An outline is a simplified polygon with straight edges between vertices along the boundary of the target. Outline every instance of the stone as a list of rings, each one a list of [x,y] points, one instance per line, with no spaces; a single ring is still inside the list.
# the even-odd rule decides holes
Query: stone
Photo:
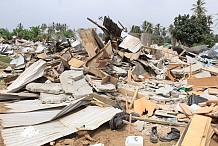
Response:
[[[135,129],[141,132],[144,128],[145,123],[146,122],[142,121],[137,120],[134,124],[137,126],[134,126]]]
[[[58,94],[63,93],[63,91],[60,83],[29,83],[26,87],[27,90],[33,92],[41,92],[45,93]]]

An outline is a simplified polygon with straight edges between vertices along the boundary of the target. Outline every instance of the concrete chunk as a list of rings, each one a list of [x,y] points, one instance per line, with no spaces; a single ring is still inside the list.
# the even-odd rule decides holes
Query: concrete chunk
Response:
[[[80,79],[79,79],[81,76],[81,71],[69,70],[64,72],[60,75],[60,79],[61,85],[65,93],[69,93],[73,95],[75,97],[73,98],[77,98],[84,97],[85,96],[93,93],[92,89],[84,78]],[[76,80],[76,81],[74,80],[75,78]],[[77,75],[79,76],[76,76]],[[78,79],[80,80],[77,80]]]
[[[40,93],[40,101],[41,99],[42,103],[49,104],[57,104],[67,101],[69,101],[70,97],[69,95],[63,94],[57,94],[59,95],[44,93]]]
[[[95,77],[88,75],[86,77],[87,80],[91,85],[97,92],[115,92],[116,90],[116,89],[115,85],[114,85],[110,83],[101,84],[101,80],[95,79]]]
[[[29,83],[26,87],[26,89],[32,92],[41,92],[55,94],[63,93],[63,91],[60,83],[51,83],[47,84],[45,83]]]

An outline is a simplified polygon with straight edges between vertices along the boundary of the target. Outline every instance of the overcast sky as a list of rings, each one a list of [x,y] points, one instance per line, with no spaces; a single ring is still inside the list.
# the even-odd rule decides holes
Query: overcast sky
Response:
[[[65,23],[72,28],[83,28],[94,27],[94,25],[85,18],[89,17],[93,19],[93,20],[97,21],[100,16],[110,16],[116,23],[118,20],[129,29],[133,25],[141,25],[144,20],[149,21],[154,24],[160,23],[161,25],[166,27],[174,21],[174,18],[180,14],[192,14],[191,7],[192,9],[192,4],[196,3],[196,0],[1,0],[0,15],[0,28],[7,28],[11,29],[17,26],[18,23],[22,23],[27,29],[27,27],[39,25],[43,23],[50,24],[53,22]],[[205,0],[206,4],[205,6],[208,11],[207,14],[214,14],[218,13],[218,0]],[[218,29],[214,27],[215,33],[218,33]]]

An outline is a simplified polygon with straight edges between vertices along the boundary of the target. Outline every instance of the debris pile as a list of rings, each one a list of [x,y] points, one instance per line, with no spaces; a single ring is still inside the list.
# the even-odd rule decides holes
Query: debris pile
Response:
[[[127,124],[129,136],[133,128],[142,133],[142,137],[149,136],[152,143],[163,142],[170,142],[173,140],[178,140],[173,144],[186,146],[191,145],[209,145],[212,138],[218,135],[217,123],[218,115],[218,81],[217,54],[212,52],[217,52],[217,43],[211,50],[204,46],[199,46],[194,48],[190,48],[183,46],[176,46],[169,48],[162,46],[153,47],[144,45],[146,41],[145,38],[138,38],[125,32],[123,28],[122,29],[108,17],[104,17],[103,26],[88,18],[93,23],[103,31],[105,35],[104,42],[98,35],[95,29],[79,29],[75,40],[64,39],[53,39],[53,41],[35,42],[20,39],[16,39],[10,44],[5,44],[3,40],[1,41],[0,50],[1,55],[9,55],[12,60],[10,64],[2,67],[1,77],[4,81],[6,85],[6,89],[1,91],[1,112],[0,116],[2,129],[1,130],[2,143],[7,146],[24,145],[34,146],[48,144],[53,145],[58,144],[56,140],[74,133],[83,132],[96,129],[103,124],[109,122],[108,127],[114,130],[125,128]],[[99,145],[104,145],[91,137],[87,132],[82,142],[83,146],[92,144]],[[159,131],[163,131],[164,126],[170,128],[169,133],[161,136]],[[73,145],[74,141],[71,139],[65,139],[66,145]],[[131,141],[131,136],[126,139],[127,146]]]

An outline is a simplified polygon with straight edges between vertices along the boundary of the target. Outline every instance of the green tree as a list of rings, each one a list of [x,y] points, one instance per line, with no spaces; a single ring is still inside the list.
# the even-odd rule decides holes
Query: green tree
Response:
[[[199,17],[204,16],[207,11],[205,7],[203,6],[207,3],[204,2],[204,0],[198,0],[195,2],[197,3],[192,5],[193,7],[191,10],[193,11],[195,16]]]
[[[153,33],[153,42],[159,44],[163,43],[164,39],[163,41],[162,31],[162,27],[159,23],[155,25]]]
[[[175,28],[174,29],[172,33],[174,37],[178,40],[179,40],[184,44],[190,46],[194,46],[192,45],[196,44],[212,43],[212,35],[210,30],[210,26],[208,25],[207,16],[204,16],[206,15],[200,17],[194,16],[185,15],[183,16],[179,15],[179,16],[175,18],[174,23]],[[211,39],[211,43],[210,41]]]
[[[170,24],[168,28],[168,31],[171,36],[172,34],[174,29],[174,25],[172,24]]]
[[[151,34],[153,33],[153,24],[145,20],[142,25],[141,27],[143,31]]]
[[[141,33],[142,32],[140,26],[137,26],[133,25],[130,32],[133,33]]]
[[[12,39],[12,34],[7,30],[9,29],[0,28],[0,37],[1,37],[5,39]]]
[[[36,27],[32,26],[34,27],[30,27],[29,34],[30,39],[34,41],[38,41],[40,37],[42,34],[42,32],[40,26],[34,26]]]

